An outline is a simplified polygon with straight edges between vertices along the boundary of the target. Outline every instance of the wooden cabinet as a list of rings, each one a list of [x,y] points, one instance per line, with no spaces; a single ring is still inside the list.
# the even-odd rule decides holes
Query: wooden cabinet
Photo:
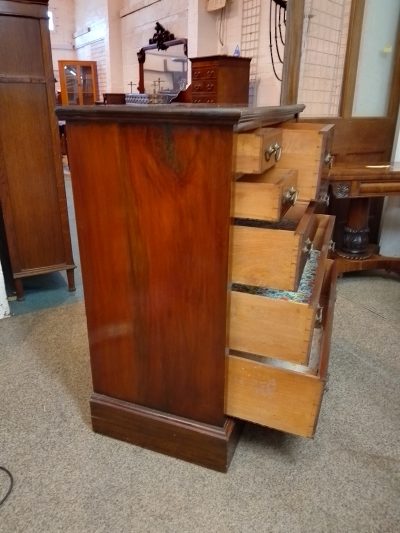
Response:
[[[1,111],[0,130],[0,198],[10,262],[18,298],[23,297],[22,277],[66,269],[68,275],[69,289],[74,290],[73,271],[74,267],[71,246],[57,120],[54,112],[55,104],[55,93],[47,15],[47,1],[0,1],[0,107]]]
[[[243,419],[304,436],[311,436],[316,426],[326,378],[335,291],[335,273],[327,257],[334,218],[316,213],[312,202],[298,203],[293,195],[276,223],[284,189],[301,186],[302,160],[292,169],[277,169],[277,160],[265,173],[239,175],[235,166],[238,136],[280,124],[295,117],[303,106],[251,109],[244,108],[174,105],[124,107],[99,106],[81,111],[68,106],[58,110],[59,118],[66,121],[79,241],[83,244],[81,257],[94,392],[90,398],[93,430],[222,471],[227,469]],[[264,208],[255,185],[267,185],[277,209],[268,200]],[[243,178],[246,188],[245,208],[237,186]],[[257,145],[259,158],[266,158]],[[315,149],[313,142],[305,153]]]
[[[93,105],[98,99],[98,90],[97,67],[95,61],[84,61],[60,60],[58,61],[61,90],[61,100],[63,105]]]
[[[249,98],[249,75],[251,58],[218,55],[204,57],[190,58],[192,66],[192,103],[214,103],[247,105]]]

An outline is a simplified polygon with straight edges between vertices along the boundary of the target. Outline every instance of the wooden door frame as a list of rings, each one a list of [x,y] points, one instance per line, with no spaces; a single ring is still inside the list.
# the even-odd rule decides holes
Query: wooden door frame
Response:
[[[281,94],[281,105],[297,103],[300,71],[304,14],[304,0],[292,0],[288,3],[287,14],[286,41]],[[360,47],[362,27],[365,5],[365,0],[352,0],[350,16],[347,47],[342,85],[342,90],[338,118],[352,118],[352,112]],[[400,24],[398,26],[395,49],[395,62],[392,76],[391,89],[386,117],[395,125],[397,118],[400,100]],[[369,118],[373,121],[374,117],[362,117],[362,119]],[[375,117],[381,119],[384,117]]]

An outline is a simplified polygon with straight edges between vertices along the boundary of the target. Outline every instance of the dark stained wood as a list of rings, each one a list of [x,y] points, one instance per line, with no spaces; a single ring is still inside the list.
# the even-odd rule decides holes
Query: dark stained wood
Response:
[[[54,80],[51,58],[47,13],[44,5],[9,1],[0,3],[0,106],[1,110],[0,133],[0,195],[10,260],[14,279],[56,271],[74,269],[71,246],[57,122],[54,112],[55,103]],[[69,288],[73,290],[73,275],[69,274]],[[18,292],[21,293],[22,283],[18,282]]]
[[[222,472],[226,472],[231,461],[243,424],[239,421],[227,418],[222,427],[200,424],[195,421],[170,415],[141,406],[136,405],[97,394],[93,394],[91,400],[91,409],[93,429],[97,432],[169,455]]]
[[[94,390],[103,394],[214,424],[221,424],[223,417],[223,394],[228,246],[232,147],[231,129],[218,126],[173,127],[165,125],[124,125],[120,130],[114,125],[67,125],[68,144],[82,262],[92,359]],[[213,175],[209,176],[210,155],[217,154]],[[110,293],[115,301],[109,305]]]

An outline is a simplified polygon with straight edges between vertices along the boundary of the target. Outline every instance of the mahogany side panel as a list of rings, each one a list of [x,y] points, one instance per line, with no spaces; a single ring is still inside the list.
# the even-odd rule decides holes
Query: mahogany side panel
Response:
[[[220,427],[224,426],[224,397],[228,255],[232,149],[232,125],[204,124],[169,124],[167,120],[164,124],[69,123],[67,132],[86,305],[94,389],[96,393]]]

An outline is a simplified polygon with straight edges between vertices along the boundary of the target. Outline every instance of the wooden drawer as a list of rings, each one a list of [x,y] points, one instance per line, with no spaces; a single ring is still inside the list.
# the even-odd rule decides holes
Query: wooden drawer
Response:
[[[243,175],[233,184],[233,216],[236,218],[253,219],[267,221],[277,221],[281,219],[286,212],[297,201],[297,170],[283,170],[272,168],[264,173],[257,175]]]
[[[217,102],[216,95],[211,93],[212,94],[196,93],[192,93],[192,102],[195,103],[215,103]]]
[[[333,138],[334,125],[313,123],[285,123],[281,125],[282,133],[282,154],[280,159],[277,163],[277,168],[294,168],[298,169],[298,182],[299,200],[309,201],[314,199],[319,200],[320,190],[320,185],[326,182],[333,160],[331,154],[331,149]]]
[[[236,219],[236,223],[231,229],[231,279],[233,283],[291,291],[297,291],[305,263],[312,249],[320,250],[322,255],[326,254],[333,230],[334,218],[327,215],[315,215],[313,211],[316,205],[298,204],[290,209],[282,220],[277,223],[273,223]],[[254,224],[254,226],[246,225],[238,225],[239,222],[243,224]]]
[[[260,128],[254,131],[243,133],[238,133],[234,135],[234,172],[248,174],[260,174],[273,167],[281,155],[282,135],[281,129],[277,128]],[[294,164],[291,168],[298,168]]]
[[[208,93],[210,92],[215,93],[217,89],[217,79],[205,80],[200,79],[195,81],[192,84],[192,89],[193,93],[197,93],[202,92]]]
[[[313,251],[305,266],[299,288],[297,292],[268,289],[233,283],[230,295],[229,332],[228,344],[230,349],[237,351],[286,360],[297,364],[308,364],[310,352],[312,333],[315,325],[320,319],[324,312],[321,292],[328,251],[327,232],[332,230],[333,218],[326,215],[316,215],[320,225],[315,234],[317,239],[322,240],[321,252]]]
[[[240,356],[230,353],[227,357],[227,369],[225,411],[227,415],[305,437],[312,437],[315,431],[326,381],[336,288],[336,274],[333,262],[328,259],[323,291],[323,300],[327,310],[320,327],[314,330],[313,341],[313,357],[308,366],[295,365],[260,357]]]
[[[192,78],[194,81],[201,80],[208,80],[217,79],[218,67],[214,66],[211,63],[202,67],[192,67]]]

